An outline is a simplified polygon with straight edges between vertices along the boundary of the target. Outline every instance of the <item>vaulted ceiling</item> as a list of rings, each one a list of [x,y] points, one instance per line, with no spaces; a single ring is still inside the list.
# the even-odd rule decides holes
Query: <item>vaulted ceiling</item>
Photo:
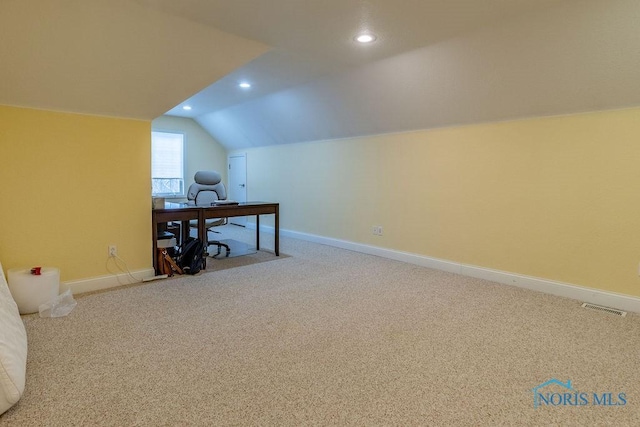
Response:
[[[628,107],[640,105],[640,32],[636,31],[640,15],[640,1],[631,0],[236,0],[4,0],[0,5],[0,36],[7,42],[0,44],[0,103],[150,119],[164,113],[193,118],[229,149],[358,136],[509,119]],[[352,38],[361,31],[373,32],[378,38],[373,44],[359,45]],[[244,91],[236,85],[247,79],[253,88]],[[186,103],[193,107],[189,112],[181,109]]]

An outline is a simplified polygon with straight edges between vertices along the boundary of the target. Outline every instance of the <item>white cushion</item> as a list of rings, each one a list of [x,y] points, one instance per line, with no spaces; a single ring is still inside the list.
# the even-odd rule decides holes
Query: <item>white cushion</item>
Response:
[[[25,327],[19,314],[18,308],[11,295],[0,263],[0,381],[0,414],[4,412],[17,402],[24,392],[26,375],[27,347],[27,339]]]

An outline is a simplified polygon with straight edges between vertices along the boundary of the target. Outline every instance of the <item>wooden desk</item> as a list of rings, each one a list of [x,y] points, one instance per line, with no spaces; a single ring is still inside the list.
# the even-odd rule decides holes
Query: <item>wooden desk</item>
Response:
[[[152,209],[153,264],[156,274],[158,270],[157,259],[157,250],[158,224],[165,223],[171,221],[181,221],[183,229],[182,236],[188,236],[189,224],[190,220],[198,220],[198,237],[202,242],[207,242],[207,231],[205,225],[206,219],[211,218],[222,218],[238,216],[245,216],[256,215],[256,249],[260,250],[260,215],[267,214],[271,214],[275,215],[274,224],[275,232],[274,247],[275,256],[279,256],[279,203],[265,202],[245,202],[237,205],[201,206],[187,206],[186,204],[172,203],[165,203],[165,209]]]

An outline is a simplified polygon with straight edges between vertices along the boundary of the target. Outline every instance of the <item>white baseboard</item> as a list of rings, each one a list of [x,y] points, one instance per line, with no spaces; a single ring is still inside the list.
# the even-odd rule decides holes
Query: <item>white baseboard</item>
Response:
[[[640,298],[629,295],[622,294],[534,277],[476,266],[463,264],[445,260],[358,243],[288,230],[280,229],[280,235],[284,236],[382,257],[444,271],[541,292],[632,312],[640,313]],[[261,231],[274,235],[274,228],[270,226],[260,226]],[[248,223],[247,228],[255,229],[255,223]]]
[[[97,277],[73,281],[62,282],[60,288],[61,293],[70,288],[73,295],[107,289],[135,283],[141,282],[143,278],[155,276],[154,268],[150,268],[131,272],[132,278],[126,273],[117,274]],[[134,280],[135,278],[139,280]]]

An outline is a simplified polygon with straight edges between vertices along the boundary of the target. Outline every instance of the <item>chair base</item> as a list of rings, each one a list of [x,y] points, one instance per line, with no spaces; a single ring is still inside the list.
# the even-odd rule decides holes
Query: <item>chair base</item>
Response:
[[[221,254],[221,253],[223,246],[226,250],[226,257],[229,257],[231,251],[230,246],[226,244],[218,241],[208,241],[207,244],[207,251],[209,246],[217,246],[217,253],[214,255],[210,255],[208,252],[207,255],[212,257],[214,258]]]

